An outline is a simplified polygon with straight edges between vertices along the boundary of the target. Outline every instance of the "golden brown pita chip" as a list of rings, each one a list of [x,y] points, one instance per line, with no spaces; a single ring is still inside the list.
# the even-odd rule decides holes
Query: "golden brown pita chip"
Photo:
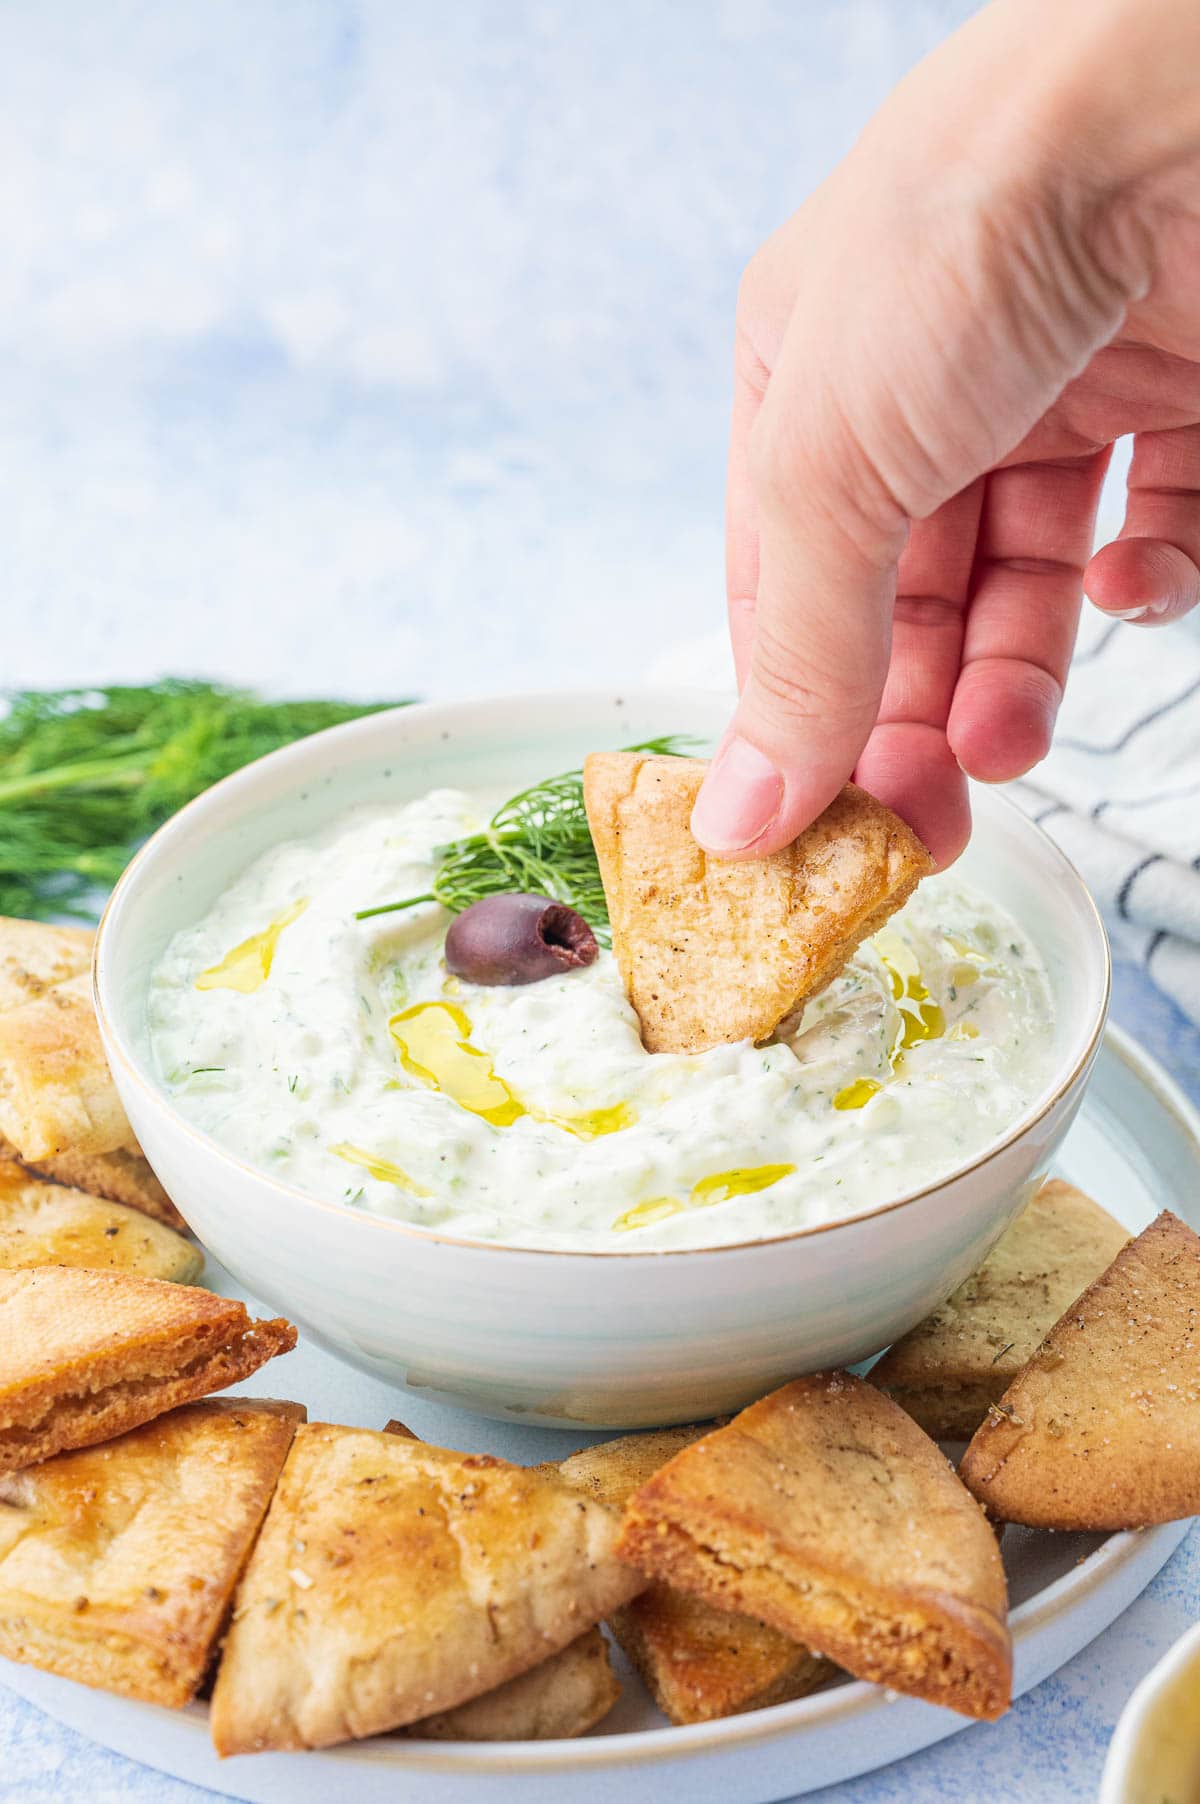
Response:
[[[1066,1311],[970,1442],[959,1470],[964,1481],[994,1517],[1035,1527],[1080,1531],[1132,1529],[1200,1513],[1200,1236],[1166,1211],[1136,1239],[1129,1241],[1107,1270]]]
[[[212,1699],[212,1740],[222,1755],[272,1748],[318,1747],[380,1733],[441,1713],[504,1683],[557,1652],[634,1594],[643,1583],[612,1552],[619,1525],[613,1513],[548,1479],[487,1456],[461,1454],[370,1430],[315,1424],[299,1432],[243,1583]]]
[[[831,1673],[831,1667],[799,1642],[747,1616],[735,1614],[661,1582],[653,1584],[612,1616],[610,1629],[639,1672],[658,1706],[675,1724],[698,1722],[740,1713],[808,1694]],[[670,1459],[704,1435],[704,1428],[682,1427],[623,1437],[585,1449],[564,1461],[559,1469],[566,1482],[623,1511],[633,1493]]]
[[[714,1423],[701,1426],[684,1425],[625,1435],[597,1443],[573,1453],[553,1468],[564,1482],[595,1497],[617,1511],[623,1511],[631,1495],[674,1456],[712,1430]]]
[[[90,928],[63,926],[11,917],[0,917],[0,1013],[16,1008],[39,997],[55,984],[90,971],[94,933]]]
[[[178,1283],[194,1282],[203,1268],[204,1256],[200,1248],[174,1231],[129,1208],[36,1177],[17,1164],[0,1164],[0,1268],[15,1269],[41,1265],[60,1265],[127,1272]]]
[[[1006,1585],[994,1534],[940,1451],[902,1410],[873,1387],[847,1373],[824,1373],[790,1383],[676,1456],[633,1496],[618,1551],[644,1571],[727,1609],[742,1611],[811,1646],[856,1675],[977,1717],[996,1718],[1008,1705],[1012,1680]]]
[[[107,1065],[92,1000],[90,975],[85,973],[47,989],[40,997],[0,1015],[0,1131],[14,1145],[22,1161],[37,1162],[68,1152],[98,1154],[138,1149]]]
[[[173,1408],[244,1379],[273,1356],[295,1346],[296,1331],[284,1320],[251,1322],[243,1304],[193,1288],[120,1273],[46,1266],[0,1273],[0,1471],[26,1467],[65,1449],[95,1445]]]
[[[1126,1230],[1081,1191],[1059,1179],[1046,1182],[978,1269],[940,1308],[890,1348],[871,1371],[870,1380],[894,1398],[933,1439],[968,1440],[1069,1304],[1108,1266],[1128,1237]]]
[[[61,1454],[28,1471],[0,1476],[0,1654],[79,1682],[159,1704],[181,1707],[193,1697],[205,1673],[239,1576],[304,1409],[292,1403],[238,1399],[200,1402],[182,1407],[97,1448]]]
[[[141,1154],[127,1151],[96,1155],[68,1153],[43,1161],[29,1162],[27,1169],[52,1180],[125,1205],[175,1229],[185,1229],[187,1225]],[[0,1160],[16,1156],[15,1150],[4,1143],[0,1145]]]
[[[629,753],[597,753],[586,759],[584,777],[586,809],[607,898],[615,954],[626,989],[642,1024],[644,1045],[652,1052],[694,1053],[725,1042],[765,1039],[790,1014],[835,977],[863,939],[876,931],[934,867],[929,854],[905,823],[872,798],[850,784],[791,846],[760,861],[724,862],[706,855],[690,834],[690,815],[706,769],[704,761]]]
[[[620,1694],[604,1637],[595,1627],[557,1653],[513,1679],[454,1708],[414,1723],[402,1733],[427,1739],[450,1740],[512,1740],[570,1738],[583,1734],[610,1711]],[[413,1442],[419,1439],[407,1425],[394,1418],[385,1423],[384,1432]],[[531,1469],[557,1477],[556,1466]]]
[[[609,1712],[620,1696],[620,1686],[613,1671],[607,1643],[597,1626],[527,1672],[465,1703],[412,1724],[404,1733],[410,1737],[437,1740],[505,1741],[573,1738],[587,1732]]]

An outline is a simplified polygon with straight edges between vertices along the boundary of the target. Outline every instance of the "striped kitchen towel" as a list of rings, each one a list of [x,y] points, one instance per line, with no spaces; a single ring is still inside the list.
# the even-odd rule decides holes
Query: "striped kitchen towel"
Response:
[[[1116,951],[1144,963],[1153,979],[1194,1020],[1200,1023],[1200,639],[1191,623],[1160,629],[1141,629],[1108,621],[1087,607],[1051,753],[1026,779],[1009,787],[1016,800],[1057,842],[1080,869],[1105,916]]]

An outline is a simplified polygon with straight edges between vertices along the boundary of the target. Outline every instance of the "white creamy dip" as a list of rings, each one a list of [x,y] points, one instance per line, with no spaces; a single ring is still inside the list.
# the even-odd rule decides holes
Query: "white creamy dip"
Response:
[[[161,1079],[182,1113],[235,1153],[311,1194],[457,1235],[524,1246],[626,1250],[734,1243],[838,1219],[927,1185],[981,1152],[1024,1113],[1047,1077],[1052,999],[1038,954],[1010,916],[949,873],[931,879],[804,1012],[789,1038],[758,1047],[745,1042],[690,1056],[648,1055],[610,953],[586,968],[520,987],[479,987],[447,976],[441,954],[449,917],[437,903],[359,923],[355,911],[428,891],[436,846],[479,827],[483,806],[457,791],[440,790],[400,808],[358,808],[313,839],[267,851],[225,892],[203,922],[174,936],[152,979],[149,1022]],[[457,1087],[483,1114],[446,1093]]]

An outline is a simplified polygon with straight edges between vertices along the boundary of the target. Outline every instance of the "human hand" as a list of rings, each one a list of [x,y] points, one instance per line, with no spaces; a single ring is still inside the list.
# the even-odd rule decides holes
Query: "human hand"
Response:
[[[760,857],[791,841],[853,776],[910,822],[941,864],[957,856],[970,830],[965,774],[991,783],[1023,774],[1047,752],[1084,593],[1111,616],[1150,625],[1173,620],[1200,600],[1200,8],[1160,0],[997,0],[901,83],[845,162],[751,261],[739,295],[727,521],[728,613],[742,699],[692,816],[697,840],[722,857]],[[1136,433],[1123,533],[1089,560],[1099,491],[1115,437]]]

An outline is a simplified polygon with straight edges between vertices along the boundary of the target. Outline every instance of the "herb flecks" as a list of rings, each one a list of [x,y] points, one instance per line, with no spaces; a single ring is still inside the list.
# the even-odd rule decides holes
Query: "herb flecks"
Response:
[[[587,822],[581,770],[573,770],[542,781],[505,802],[482,831],[435,849],[436,869],[430,890],[414,897],[357,911],[355,919],[363,920],[436,901],[456,915],[486,896],[515,892],[539,894],[568,905],[580,914],[603,944],[610,944],[608,913],[595,850]],[[624,749],[654,755],[674,755],[690,748],[690,739],[668,734]]]

